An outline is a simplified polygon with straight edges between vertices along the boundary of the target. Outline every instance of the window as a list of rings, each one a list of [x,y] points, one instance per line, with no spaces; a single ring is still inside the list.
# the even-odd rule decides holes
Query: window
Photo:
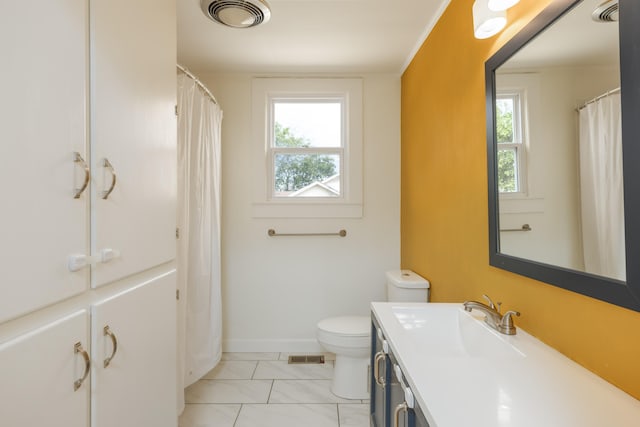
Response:
[[[355,79],[255,78],[253,82],[253,178],[253,217],[289,217],[293,218],[326,217],[362,217],[362,79]]]
[[[271,196],[276,198],[285,197],[340,197],[343,193],[341,181],[341,167],[344,163],[344,132],[343,128],[344,98],[300,98],[271,98],[270,103],[270,142],[268,152],[269,165],[273,172],[269,174]]]
[[[525,193],[526,159],[526,145],[524,140],[523,113],[522,100],[523,96],[522,92],[512,92],[508,93],[498,93],[496,99],[496,133],[498,149],[498,187],[501,194]]]

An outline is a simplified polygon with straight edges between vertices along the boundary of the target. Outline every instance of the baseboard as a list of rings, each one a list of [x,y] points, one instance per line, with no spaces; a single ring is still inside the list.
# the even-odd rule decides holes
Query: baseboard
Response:
[[[300,340],[278,339],[233,339],[229,340],[223,340],[223,352],[286,352],[315,353],[324,351],[316,339],[304,339]]]

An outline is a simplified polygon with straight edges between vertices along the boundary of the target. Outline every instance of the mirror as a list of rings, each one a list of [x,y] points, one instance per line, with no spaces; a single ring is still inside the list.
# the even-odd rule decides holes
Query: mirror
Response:
[[[608,14],[599,9],[601,18],[619,17],[619,22],[594,22],[592,14],[605,0],[556,0],[486,62],[490,253],[490,264],[495,266],[640,312],[640,236],[632,219],[640,214],[640,179],[634,169],[640,160],[640,153],[633,143],[640,138],[640,85],[635,77],[640,74],[640,32],[634,25],[640,18],[640,7],[635,0],[619,0],[619,13]]]

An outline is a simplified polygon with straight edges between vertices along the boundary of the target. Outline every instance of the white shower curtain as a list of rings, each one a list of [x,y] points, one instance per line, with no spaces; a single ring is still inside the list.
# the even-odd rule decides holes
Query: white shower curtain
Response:
[[[178,219],[179,235],[177,252],[178,286],[180,297],[178,304],[178,413],[182,412],[184,405],[184,389],[199,379],[216,365],[221,357],[221,340],[222,326],[221,303],[220,218],[221,135],[222,110],[203,90],[193,78],[179,70],[178,77]]]
[[[626,275],[625,262],[624,218],[622,163],[621,107],[620,93],[613,93],[588,104],[580,110],[579,117],[580,174],[583,247],[586,272],[599,275],[624,280]]]

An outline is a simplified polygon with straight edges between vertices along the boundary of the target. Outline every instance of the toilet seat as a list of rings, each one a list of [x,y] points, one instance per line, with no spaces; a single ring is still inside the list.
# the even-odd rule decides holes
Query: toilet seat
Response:
[[[343,316],[341,317],[334,317],[325,319],[320,321],[317,326],[321,330],[335,335],[357,337],[370,336],[371,328],[371,322],[369,317],[365,316]]]
[[[334,352],[339,351],[350,351],[347,349],[368,349],[370,345],[371,321],[369,317],[365,316],[345,316],[329,318],[320,321],[317,326],[317,339],[322,343],[338,348],[333,350]]]

